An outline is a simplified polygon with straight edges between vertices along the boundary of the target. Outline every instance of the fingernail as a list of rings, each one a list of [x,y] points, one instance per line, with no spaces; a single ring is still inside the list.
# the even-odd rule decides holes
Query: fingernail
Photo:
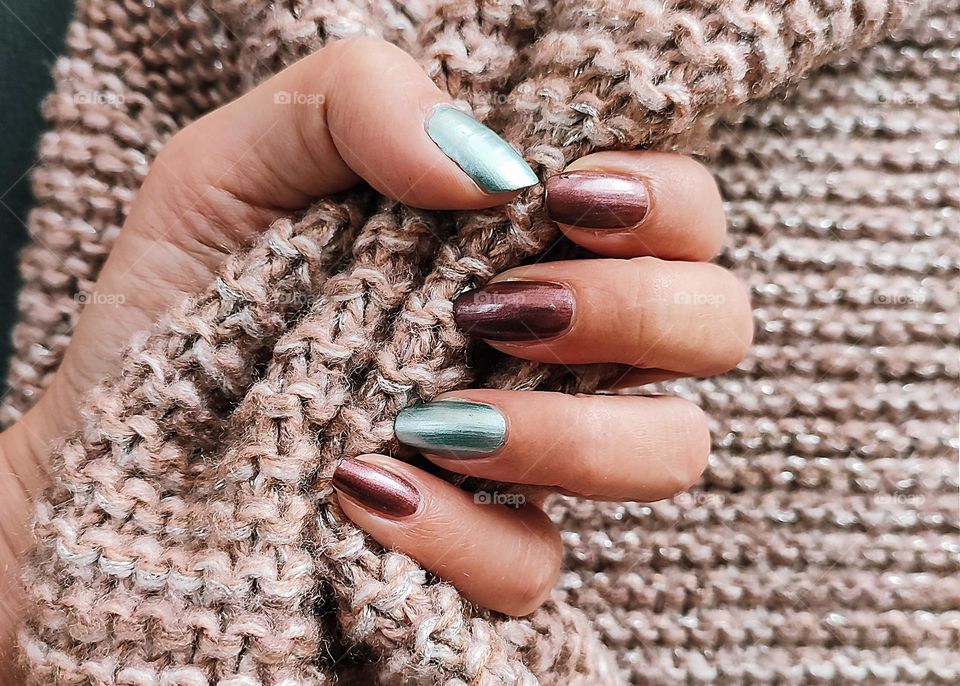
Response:
[[[553,221],[581,228],[592,229],[623,229],[633,227],[641,223],[649,210],[649,194],[643,181],[630,175],[590,171],[574,171],[562,173],[547,180],[545,203],[548,215]]]
[[[453,303],[454,318],[458,326],[464,333],[490,340],[516,342],[529,341],[556,336],[568,329],[573,319],[574,303],[573,294],[565,286],[555,283],[527,281],[507,281],[492,284],[460,295]]]
[[[389,517],[402,518],[413,514],[419,509],[421,497],[416,488],[405,479],[381,467],[355,459],[344,458],[337,466],[331,483],[336,490],[345,494],[363,506],[378,513]]]
[[[493,131],[470,116],[448,105],[437,105],[429,116],[426,127],[427,133],[443,152],[474,180],[483,191],[490,193],[513,191],[528,187],[538,183],[539,179],[522,157],[504,140]]]
[[[432,454],[448,454],[454,457],[469,457],[490,454],[502,446],[506,435],[506,419],[495,407],[486,404],[459,400],[442,400],[403,409],[396,418],[394,428],[398,440],[407,445]]]

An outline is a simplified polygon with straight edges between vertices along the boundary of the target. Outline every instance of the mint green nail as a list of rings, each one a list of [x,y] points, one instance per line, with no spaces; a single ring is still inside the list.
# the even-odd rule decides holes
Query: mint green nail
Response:
[[[487,404],[454,400],[436,402],[405,408],[399,413],[394,424],[395,435],[403,443],[429,453],[459,457],[482,456],[493,452],[503,445],[506,435],[506,419],[497,409]]]
[[[538,178],[520,155],[504,140],[493,131],[470,116],[448,105],[439,105],[432,110],[426,125],[427,133],[443,152],[474,180],[483,191],[490,193],[513,191],[528,187],[538,183]]]

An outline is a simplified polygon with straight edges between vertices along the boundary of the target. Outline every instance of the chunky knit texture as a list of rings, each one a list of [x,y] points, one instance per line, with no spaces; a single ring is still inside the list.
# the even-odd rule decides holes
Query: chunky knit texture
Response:
[[[943,0],[924,8],[903,2],[510,2],[266,1],[81,0],[46,108],[52,129],[42,140],[19,326],[4,419],[11,422],[37,398],[62,356],[82,304],[154,155],[173,132],[328,40],[359,34],[379,35],[409,50],[457,101],[509,138],[544,177],[591,149],[651,146],[709,153],[728,201],[732,235],[721,260],[752,284],[758,344],[740,370],[715,380],[670,382],[665,389],[697,400],[713,417],[715,449],[702,489],[653,506],[604,504],[557,498],[550,507],[569,545],[565,573],[552,602],[529,618],[512,621],[471,606],[404,556],[378,548],[341,515],[328,482],[338,456],[394,449],[391,420],[400,407],[467,384],[593,389],[601,369],[557,370],[479,353],[452,325],[450,298],[554,244],[556,231],[542,215],[540,187],[503,209],[454,215],[413,211],[361,189],[274,224],[248,253],[232,257],[215,284],[133,341],[119,371],[90,396],[83,429],[54,454],[55,484],[36,510],[37,545],[23,574],[32,608],[20,634],[23,659],[35,683],[221,686],[344,683],[556,684],[605,683],[955,683],[960,677],[960,539],[957,534],[957,273],[960,3]],[[830,61],[784,99],[782,86]],[[905,12],[911,17],[899,34],[886,38]]]

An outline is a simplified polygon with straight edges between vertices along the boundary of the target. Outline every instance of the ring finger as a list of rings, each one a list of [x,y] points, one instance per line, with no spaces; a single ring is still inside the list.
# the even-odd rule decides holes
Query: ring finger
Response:
[[[704,468],[710,444],[704,415],[693,404],[673,397],[647,398],[563,395],[558,393],[475,390],[448,394],[433,402],[403,410],[394,425],[398,439],[423,451],[428,458],[452,471],[500,481],[559,488],[565,491],[611,500],[653,500],[668,497],[694,483]],[[332,480],[346,515],[383,545],[410,554],[433,573],[457,586],[471,601],[517,616],[532,611],[545,600],[558,574],[561,554],[558,533],[546,515],[517,492],[468,492],[406,463],[379,454],[341,461]]]
[[[711,443],[705,414],[695,405],[680,398],[668,396],[647,397],[587,395],[572,396],[560,393],[476,389],[445,394],[433,402],[402,409],[395,422],[395,432],[399,441],[417,449],[431,460],[450,471],[496,481],[549,487],[595,499],[649,502],[670,497],[696,482],[706,465]]]

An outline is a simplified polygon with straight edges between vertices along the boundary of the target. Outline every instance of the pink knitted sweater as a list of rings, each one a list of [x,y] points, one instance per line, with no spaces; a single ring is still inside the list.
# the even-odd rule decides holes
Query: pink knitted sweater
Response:
[[[754,353],[737,371],[714,380],[670,382],[664,389],[696,400],[713,417],[714,453],[703,485],[692,493],[649,506],[556,499],[549,505],[568,545],[564,574],[551,602],[528,618],[510,619],[474,607],[407,557],[374,545],[339,512],[328,481],[339,456],[393,449],[392,418],[401,407],[468,384],[523,388],[592,389],[597,369],[561,370],[474,354],[451,320],[451,297],[552,244],[557,233],[541,212],[542,187],[533,188],[504,209],[455,215],[412,210],[360,189],[273,223],[249,252],[232,257],[215,283],[132,341],[119,370],[89,396],[83,426],[52,457],[57,481],[37,507],[34,548],[23,573],[32,607],[20,632],[21,656],[34,684],[281,686],[327,684],[642,684],[957,683],[960,592],[957,502],[958,180],[958,0],[695,0],[680,2],[588,0],[396,0],[80,0],[45,112],[50,124],[33,177],[38,203],[29,220],[33,241],[23,254],[24,288],[4,420],[15,420],[41,393],[70,339],[77,316],[153,158],[172,133],[327,41],[360,34],[379,35],[410,51],[444,90],[515,144],[543,178],[592,149],[654,147],[709,154],[727,200],[733,234],[720,260],[752,285],[758,335]]]

